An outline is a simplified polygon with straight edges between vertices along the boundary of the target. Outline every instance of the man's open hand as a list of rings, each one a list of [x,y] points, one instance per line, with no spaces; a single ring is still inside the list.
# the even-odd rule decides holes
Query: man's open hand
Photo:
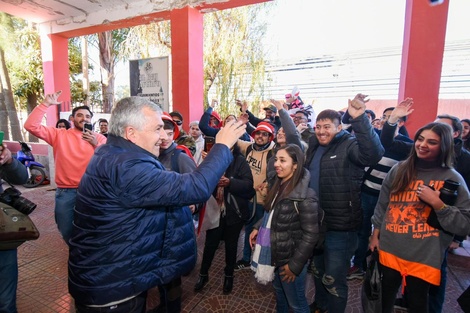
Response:
[[[61,95],[62,91],[60,90],[52,94],[47,94],[45,97],[44,102],[48,107],[52,105],[57,105],[61,103],[62,102],[58,101],[58,97]]]
[[[369,100],[370,99],[366,99],[367,95],[359,94],[357,94],[354,98],[353,100],[348,100],[348,112],[351,117],[353,119],[365,113],[366,108],[366,104]]]
[[[220,143],[225,145],[229,148],[231,148],[237,141],[239,137],[243,135],[246,130],[246,126],[243,122],[232,120],[234,121],[230,121],[224,125],[217,134],[216,137],[216,143]]]

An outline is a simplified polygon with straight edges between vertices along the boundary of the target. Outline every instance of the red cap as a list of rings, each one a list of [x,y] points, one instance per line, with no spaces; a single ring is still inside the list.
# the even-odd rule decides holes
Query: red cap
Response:
[[[211,116],[217,119],[218,120],[218,124],[217,126],[219,129],[222,125],[222,121],[220,116],[216,111],[212,111]]]
[[[178,126],[173,120],[169,113],[165,112],[163,112],[162,117],[161,115],[162,120],[167,120],[171,122],[174,126],[174,133],[173,138],[174,140],[178,138],[180,134],[179,128]]]
[[[269,133],[271,134],[269,138],[269,139],[271,142],[274,138],[274,126],[271,124],[267,122],[259,122],[255,130],[251,133],[253,137],[255,133],[260,131],[264,131]]]

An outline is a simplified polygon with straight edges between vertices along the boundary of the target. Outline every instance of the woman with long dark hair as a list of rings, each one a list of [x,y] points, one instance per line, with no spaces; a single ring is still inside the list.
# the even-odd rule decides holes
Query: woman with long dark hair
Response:
[[[431,285],[440,285],[440,271],[445,251],[451,242],[454,234],[466,236],[470,231],[468,211],[470,204],[470,196],[464,180],[453,168],[453,143],[452,130],[449,125],[435,122],[426,125],[417,131],[414,140],[414,146],[408,158],[393,167],[384,180],[372,220],[374,228],[370,243],[370,250],[379,249],[380,262],[382,266],[382,307],[384,313],[392,312],[396,295],[400,284],[407,289],[409,312],[428,313],[428,293]],[[450,202],[440,194],[450,194],[443,187],[447,188],[451,180],[457,189]],[[438,223],[431,223],[430,216],[435,214]]]
[[[319,238],[319,231],[318,200],[313,189],[309,188],[310,174],[308,170],[304,168],[304,155],[300,147],[296,145],[289,144],[282,147],[276,152],[274,166],[276,173],[270,182],[265,202],[265,213],[263,218],[255,225],[250,237],[251,246],[255,248],[253,255],[252,269],[256,272],[255,276],[260,283],[266,283],[272,281],[275,290],[278,313],[289,311],[289,307],[295,312],[310,312],[305,295],[305,283],[307,271],[307,263]]]

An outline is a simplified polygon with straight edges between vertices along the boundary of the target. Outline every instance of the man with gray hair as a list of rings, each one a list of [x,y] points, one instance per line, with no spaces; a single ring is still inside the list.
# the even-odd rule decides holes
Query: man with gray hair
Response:
[[[181,174],[166,170],[156,157],[161,141],[167,138],[163,125],[161,109],[155,104],[141,97],[129,97],[120,100],[112,111],[107,143],[95,152],[78,187],[75,215],[69,255],[69,291],[75,300],[76,312],[145,312],[147,292],[150,288],[167,283],[176,277],[186,274],[194,267],[197,258],[195,234],[190,211],[184,206],[207,201],[233,158],[230,149],[245,130],[243,123],[229,123],[218,133],[214,147],[198,168],[192,173]]]

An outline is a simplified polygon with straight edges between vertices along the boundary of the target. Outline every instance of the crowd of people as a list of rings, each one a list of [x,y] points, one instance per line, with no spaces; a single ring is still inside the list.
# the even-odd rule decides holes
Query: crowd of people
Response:
[[[422,127],[410,139],[405,123],[413,110],[413,100],[409,98],[383,111],[381,119],[367,107],[368,97],[358,93],[349,103],[345,112],[327,109],[317,114],[300,99],[296,89],[284,101],[272,100],[264,109],[265,117],[259,117],[249,111],[247,101],[236,101],[240,114],[221,118],[217,111],[218,101],[212,101],[199,120],[189,122],[188,133],[183,129],[184,117],[179,111],[163,112],[158,105],[139,97],[124,98],[114,105],[110,120],[99,119],[99,133],[86,128],[94,116],[89,107],[80,106],[73,109],[70,121],[60,119],[54,128],[42,125],[42,119],[49,107],[60,103],[60,92],[45,96],[44,102],[36,107],[25,122],[25,129],[53,147],[56,172],[55,221],[69,252],[69,291],[74,299],[77,312],[146,312],[147,291],[157,286],[160,294],[159,305],[149,312],[181,312],[182,300],[181,278],[195,267],[197,259],[196,235],[205,231],[205,242],[195,292],[201,292],[209,282],[210,268],[220,241],[225,241],[224,294],[231,294],[237,270],[253,270],[257,281],[262,284],[272,283],[278,313],[297,312],[334,313],[345,312],[348,299],[348,279],[363,279],[369,251],[378,250],[383,277],[382,312],[392,312],[401,285],[409,312],[441,312],[445,296],[447,253],[458,246],[470,232],[470,181],[469,120],[442,114]],[[16,250],[0,251],[0,312],[16,312],[17,263]],[[0,175],[12,183],[22,183],[26,174],[23,165],[15,161],[5,144],[0,149]],[[308,274],[314,275],[315,299],[307,299],[305,289]],[[243,256],[237,261],[238,238],[244,232]],[[454,189],[452,197],[443,198],[444,189],[451,185]]]

